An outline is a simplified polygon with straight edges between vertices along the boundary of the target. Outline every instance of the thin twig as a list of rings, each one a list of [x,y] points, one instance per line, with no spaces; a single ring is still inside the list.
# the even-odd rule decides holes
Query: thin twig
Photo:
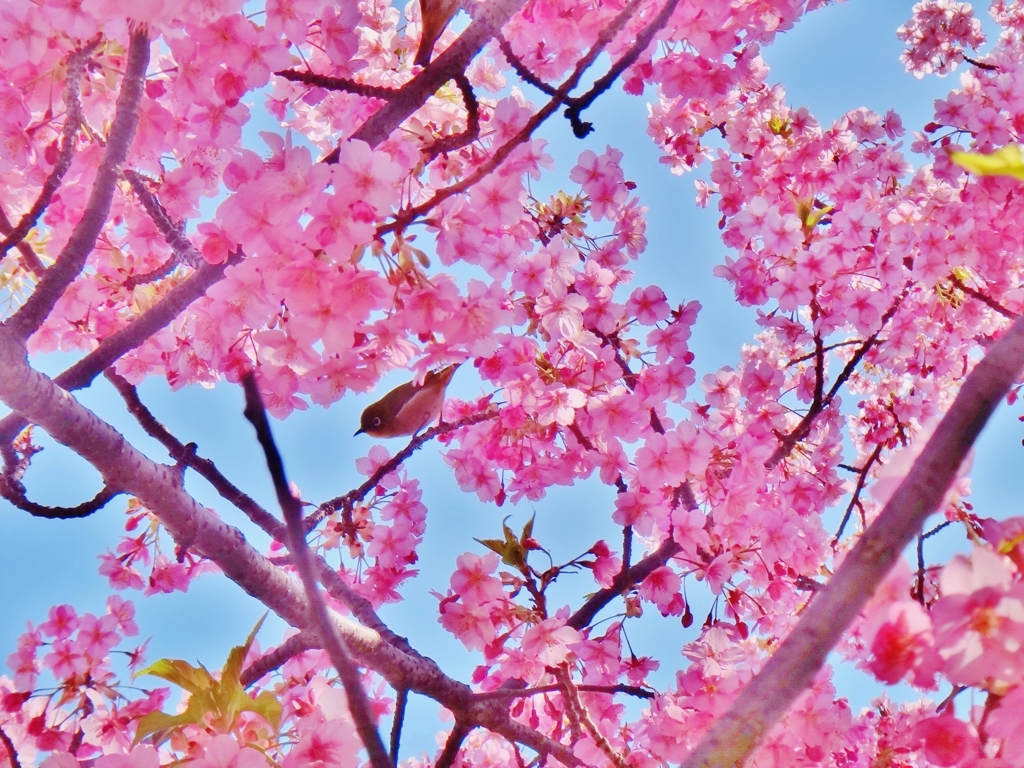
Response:
[[[360,83],[354,80],[295,70],[283,70],[273,73],[276,75],[292,82],[296,82],[332,91],[341,91],[354,93],[358,95],[386,100],[394,97],[402,90],[392,88]]]
[[[0,444],[3,466],[0,476],[0,495],[17,508],[27,512],[33,516],[46,519],[79,519],[92,515],[120,493],[107,484],[92,499],[72,507],[42,505],[28,499],[25,487],[21,480],[30,465],[31,457],[42,449],[32,445],[27,435],[16,444],[8,442]]]
[[[306,519],[304,523],[307,531],[312,530],[316,525],[335,511],[340,510],[345,514],[350,513],[352,505],[361,500],[378,485],[381,479],[393,472],[417,450],[435,437],[449,433],[466,426],[498,417],[498,409],[493,407],[477,413],[472,414],[452,423],[441,423],[413,438],[408,445],[376,470],[364,483],[343,495],[323,503],[311,514]]]
[[[547,693],[558,692],[562,689],[556,684],[520,689],[501,689],[476,693],[473,697],[481,700],[492,699],[502,700],[520,698]],[[653,691],[638,686],[622,685],[595,685],[581,684],[574,687],[581,692],[613,694],[622,693],[644,699],[654,699],[657,694]]]
[[[402,229],[412,221],[432,210],[438,205],[452,196],[466,191],[488,175],[511,155],[513,151],[531,137],[536,129],[563,104],[571,91],[577,87],[583,75],[598,57],[610,40],[604,41],[603,32],[598,41],[577,64],[573,71],[554,93],[551,99],[535,113],[517,133],[497,149],[470,174],[458,182],[436,191],[432,197],[423,203],[400,211],[392,223],[378,227],[376,234],[378,239],[385,233]],[[634,0],[619,16],[625,16],[631,7],[634,11],[641,0]],[[432,65],[426,67],[425,72],[445,58],[452,48],[448,48]]]
[[[961,52],[962,58],[967,62],[978,68],[989,71],[996,71],[1000,68],[995,65],[979,61]]]
[[[41,505],[28,499],[26,495],[26,490],[21,482],[11,482],[5,477],[0,480],[0,494],[14,506],[37,518],[63,520],[84,518],[90,516],[101,509],[114,498],[123,493],[106,485],[91,499],[71,507]]]
[[[22,267],[28,271],[32,272],[37,278],[45,271],[45,266],[36,252],[29,244],[22,239],[16,246],[22,257]],[[5,211],[0,206],[0,233],[10,236],[13,231],[13,227]]]
[[[527,0],[492,0],[487,3],[477,5],[471,22],[454,43],[438,56],[401,89],[401,95],[390,100],[361,126],[357,129],[351,138],[367,142],[372,147],[378,146],[411,114],[424,105],[431,96],[456,73],[465,72],[471,61],[519,9],[525,4]],[[325,158],[323,162],[337,162],[338,149]]]
[[[392,761],[396,766],[398,763],[398,759],[401,735],[404,722],[409,692],[409,688],[403,687],[397,690],[395,713],[393,719],[390,741],[390,756]]]
[[[0,727],[0,742],[4,747],[7,753],[7,757],[10,764],[10,768],[21,768],[21,766],[17,751],[13,742],[1,725]]]
[[[952,284],[964,293],[982,302],[987,306],[1006,318],[1013,320],[1017,319],[1020,315],[1008,309],[990,297],[975,289],[965,284],[957,275],[953,274],[950,278]]]
[[[467,122],[466,129],[458,134],[443,137],[437,140],[425,150],[426,158],[425,162],[429,162],[441,154],[455,151],[475,141],[479,136],[480,131],[479,110],[479,104],[473,91],[472,86],[465,74],[459,73],[453,77],[462,94],[467,114]]]
[[[863,344],[863,340],[857,339],[851,339],[846,341],[834,343],[823,347],[823,352],[829,352],[841,347]],[[800,363],[815,357],[817,354],[817,349],[799,357],[791,359],[787,364],[787,367]]]
[[[154,269],[146,273],[130,275],[124,282],[125,287],[130,290],[136,287],[158,281],[171,274],[178,265],[180,263],[173,255]]]
[[[567,670],[563,669],[558,672],[561,679],[563,700],[566,704],[567,712],[573,712],[575,721],[585,729],[595,743],[602,752],[616,768],[626,768],[626,762],[625,757],[616,752],[606,737],[600,731],[594,723],[585,705],[578,695],[578,688],[573,683]]]
[[[577,138],[585,138],[593,129],[592,124],[581,120],[580,113],[592,105],[596,98],[608,90],[625,69],[632,65],[649,45],[655,34],[665,26],[678,4],[679,0],[668,0],[661,11],[637,37],[635,41],[621,58],[617,60],[607,73],[597,80],[588,92],[572,100],[571,106],[567,107],[565,114],[570,123]],[[604,48],[625,24],[635,11],[631,10],[627,18],[625,9],[606,29],[602,30],[599,41],[607,40],[599,47]]]
[[[314,619],[323,639],[325,648],[340,678],[346,694],[351,715],[373,768],[393,768],[392,764],[376,726],[371,706],[364,690],[357,666],[331,617],[317,586],[313,554],[305,540],[301,503],[292,493],[287,481],[282,460],[273,438],[254,374],[248,371],[242,378],[246,399],[245,417],[254,425],[258,441],[264,452],[278,501],[282,509],[289,534],[288,546],[292,554],[292,561],[304,586]]]
[[[863,358],[875,345],[881,332],[889,322],[908,293],[906,286],[880,320],[879,329],[862,343],[837,377],[827,395],[815,401],[796,427],[786,435],[779,435],[779,445],[763,466],[770,470],[774,468],[791,453],[796,446],[808,436],[817,417],[829,407]],[[820,340],[816,338],[816,352]]]
[[[557,96],[567,106],[565,114],[577,138],[585,138],[593,129],[593,124],[581,120],[580,114],[592,105],[595,100],[609,88],[625,69],[632,65],[649,45],[654,36],[668,21],[678,4],[678,0],[669,0],[652,22],[639,35],[627,51],[601,78],[597,79],[589,91],[577,97],[561,94],[559,90],[538,79],[514,52],[506,39],[502,35],[497,36],[499,48],[512,68],[521,79],[549,96]],[[613,21],[603,29],[591,50],[600,52],[618,35],[639,8],[640,3],[635,1],[625,7]]]
[[[220,495],[245,514],[255,524],[271,537],[284,544],[286,540],[286,531],[281,522],[250,497],[225,478],[211,461],[197,455],[195,443],[184,444],[161,423],[142,402],[135,386],[111,369],[105,370],[104,375],[122,397],[129,412],[148,435],[162,444],[170,457],[183,466],[192,467],[217,490]]]
[[[871,455],[862,468],[858,472],[858,479],[849,504],[845,512],[839,527],[831,543],[832,547],[836,546],[841,538],[844,530],[850,519],[854,508],[860,505],[859,497],[866,483],[868,473],[875,462],[877,462],[884,447],[884,443],[878,443]]]
[[[825,370],[825,356],[823,340],[820,331],[816,330],[813,335],[814,345],[814,366],[815,384],[811,407],[811,411],[820,411],[824,392]],[[817,322],[819,312],[817,302],[813,300],[811,305],[812,313],[812,325]]]
[[[136,388],[110,368],[103,373],[123,398],[129,411],[148,434],[162,444],[179,465],[191,468],[207,481],[226,500],[246,515],[249,519],[274,540],[285,543],[288,537],[286,526],[224,476],[212,461],[198,455],[196,443],[184,444],[163,426],[140,400]],[[319,579],[330,595],[346,606],[360,623],[376,632],[394,647],[412,656],[421,656],[407,640],[390,629],[379,617],[368,600],[356,592],[344,578],[321,557],[316,557]],[[4,444],[0,442],[0,452]]]
[[[917,538],[917,550],[918,568],[915,583],[915,599],[923,606],[925,602],[924,597],[924,579],[925,575],[924,550],[924,544],[925,540],[938,533],[945,528],[953,523],[953,521],[945,521],[929,531],[919,534]]]
[[[550,96],[556,95],[556,89],[552,86],[537,78],[514,52],[512,51],[511,46],[505,37],[499,33],[496,37],[499,48],[509,64],[520,79],[546,94]]]
[[[434,768],[451,768],[457,756],[463,742],[471,730],[470,727],[461,721],[457,720],[447,739],[441,754],[435,764]]]
[[[92,699],[86,696],[83,696],[77,711],[78,719],[78,724],[67,750],[70,754],[75,755],[81,747],[84,740],[85,734],[82,724],[95,710],[95,706]]]
[[[593,443],[582,431],[575,421],[569,427],[570,431],[582,446],[589,451],[597,451]],[[623,493],[627,491],[628,487],[622,477],[621,473],[617,473],[614,482],[618,493]]]
[[[174,257],[177,261],[190,267],[197,268],[205,263],[205,259],[184,234],[184,225],[180,222],[174,222],[148,186],[153,181],[130,169],[124,169],[123,175],[130,185],[157,228],[171,247]],[[142,282],[142,278],[137,278],[138,282]]]
[[[657,550],[639,561],[633,566],[619,573],[614,580],[612,586],[600,590],[591,596],[566,622],[566,625],[578,630],[589,625],[596,615],[611,601],[640,582],[656,569],[663,566],[683,548],[671,538],[667,538]]]

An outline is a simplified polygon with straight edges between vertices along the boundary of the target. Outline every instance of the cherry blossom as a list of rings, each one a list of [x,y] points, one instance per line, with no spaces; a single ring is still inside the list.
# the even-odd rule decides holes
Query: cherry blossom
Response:
[[[436,755],[396,755],[404,765],[521,765],[531,761],[643,768],[691,759],[756,679],[789,653],[786,643],[920,465],[956,398],[1022,314],[1019,179],[967,174],[949,150],[987,152],[1018,142],[1024,126],[1022,15],[1014,3],[991,3],[1000,36],[990,49],[967,2],[921,0],[898,33],[913,76],[960,70],[961,79],[905,145],[904,117],[856,106],[827,124],[776,85],[760,51],[824,2],[514,2],[464,3],[425,67],[413,63],[423,30],[421,4],[286,2],[46,2],[0,8],[5,79],[0,91],[4,321],[0,333],[6,497],[31,515],[32,422],[100,470],[103,504],[125,504],[124,533],[98,560],[112,592],[104,605],[42,607],[6,660],[12,676],[0,678],[0,744],[24,765],[213,766],[388,764],[367,734],[395,719],[397,744],[407,694],[429,698],[449,714]],[[920,538],[920,563],[881,582],[837,647],[843,657],[882,684],[951,697],[940,707],[879,699],[855,712],[820,659],[777,723],[745,748],[757,765],[1024,765],[1014,738],[1024,673],[1021,520],[971,506],[970,458],[948,470],[935,529]],[[159,376],[171,387],[232,387],[252,372],[267,411],[278,420],[379,388],[390,372],[416,382],[454,362],[480,392],[446,401],[440,419],[400,446],[371,445],[353,463],[360,480],[330,500],[306,500],[295,485],[280,484],[306,515],[298,538],[146,408],[134,386]],[[588,132],[588,99],[605,95],[604,74],[647,102],[648,132],[674,174],[705,166],[697,204],[718,209],[724,251],[716,271],[758,325],[731,365],[709,373],[690,347],[694,327],[716,319],[697,297],[634,281],[632,261],[645,258],[648,190],[627,178],[632,147],[587,149],[557,164],[541,128],[564,117],[577,136]],[[294,626],[278,649],[242,640],[221,669],[165,659],[146,665],[129,590],[149,601],[219,572]],[[468,543],[441,579],[420,569],[424,541],[456,534],[409,455],[434,449],[495,537]],[[620,530],[593,534],[575,554],[515,516],[547,509],[550,489],[590,484],[602,494],[586,518]],[[411,600],[415,585],[437,597],[415,605],[416,616],[461,643],[476,669],[462,682],[387,625],[380,606]],[[68,394],[104,372],[138,423],[168,452],[158,465]],[[308,596],[296,587],[303,533],[324,593],[325,611],[356,662],[329,657]],[[677,659],[653,657],[632,628],[659,615],[680,630]],[[82,358],[54,380],[28,367],[56,349]],[[962,553],[931,564],[932,533],[962,532]],[[222,495],[212,510],[190,495],[195,472]]]

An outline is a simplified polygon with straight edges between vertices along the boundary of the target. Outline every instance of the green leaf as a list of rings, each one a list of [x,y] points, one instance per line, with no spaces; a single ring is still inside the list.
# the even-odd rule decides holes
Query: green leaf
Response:
[[[172,729],[182,726],[201,723],[205,715],[213,706],[212,700],[208,693],[201,693],[192,695],[185,711],[177,715],[169,715],[159,711],[150,713],[139,720],[133,744],[138,744],[143,739],[153,734],[158,734],[154,742],[158,745],[168,738]]]
[[[521,537],[521,541],[525,540],[532,537],[532,533],[535,520],[535,512],[526,523],[523,528]]]
[[[184,714],[174,716],[158,711],[154,711],[141,718],[138,723],[133,745],[137,745],[145,738],[161,731],[169,732],[175,727],[196,723]],[[155,740],[156,746],[166,740],[168,732],[158,736]]]
[[[505,543],[503,540],[493,539],[478,539],[474,539],[477,543],[481,544],[499,555],[504,556],[505,547]]]
[[[272,725],[275,730],[279,730],[281,721],[283,714],[283,708],[281,703],[272,692],[264,690],[256,697],[254,704],[250,705],[250,711],[260,715],[265,720]]]
[[[210,673],[203,667],[194,667],[183,660],[161,659],[138,672],[135,676],[150,675],[157,676],[174,684],[193,694],[201,693],[212,689],[215,681]]]
[[[259,630],[266,619],[269,612],[265,612],[248,636],[245,642],[242,646],[236,646],[230,651],[221,677],[221,681],[229,680],[239,681],[241,677],[244,660]]]
[[[246,691],[241,682],[245,658],[267,614],[263,615],[242,645],[231,648],[218,681],[204,668],[196,668],[184,661],[164,659],[156,662],[139,673],[157,676],[176,684],[192,694],[185,712],[178,715],[170,715],[160,712],[151,713],[139,721],[135,743],[152,734],[158,734],[158,743],[164,740],[174,728],[184,725],[205,722],[218,733],[225,733],[231,730],[242,712],[250,711],[260,715],[275,728],[279,728],[283,710],[281,704],[271,692],[263,691],[254,700]]]
[[[967,170],[977,175],[984,176],[992,175],[1009,176],[1024,180],[1024,157],[1019,146],[1014,143],[988,154],[961,152],[954,152],[950,153],[951,160]]]

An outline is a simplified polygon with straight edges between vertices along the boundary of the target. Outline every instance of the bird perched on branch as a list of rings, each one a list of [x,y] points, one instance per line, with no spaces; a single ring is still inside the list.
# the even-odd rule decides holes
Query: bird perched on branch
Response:
[[[459,364],[454,364],[440,370],[428,372],[421,384],[410,382],[400,385],[366,408],[361,415],[361,425],[355,435],[368,434],[373,437],[384,438],[413,435],[440,416],[446,389]]]
[[[420,66],[426,66],[430,61],[434,45],[456,13],[459,9],[461,0],[419,0],[420,4],[422,24],[421,40],[413,64]]]

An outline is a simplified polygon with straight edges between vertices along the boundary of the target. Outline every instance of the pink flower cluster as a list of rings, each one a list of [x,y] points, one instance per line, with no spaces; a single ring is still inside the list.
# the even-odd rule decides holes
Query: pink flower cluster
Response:
[[[601,540],[569,563],[539,568],[532,528],[459,557],[437,608],[442,627],[482,658],[471,682],[489,696],[505,696],[513,722],[571,750],[586,765],[644,768],[682,760],[777,647],[850,544],[848,533],[868,526],[987,345],[1024,309],[1020,249],[1024,199],[1014,178],[970,178],[947,158],[960,141],[982,151],[1020,140],[1024,127],[1024,15],[1014,3],[993,2],[994,17],[1010,32],[937,108],[935,118],[905,149],[900,115],[855,109],[826,126],[770,82],[759,49],[822,2],[774,0],[740,3],[535,0],[523,5],[460,78],[441,86],[396,129],[370,131],[426,77],[412,62],[421,29],[418,5],[274,0],[255,16],[239,2],[42,1],[1,8],[0,206],[15,219],[28,212],[67,149],[61,180],[25,244],[45,265],[75,242],[119,107],[128,34],[145,27],[154,39],[134,140],[95,247],[27,345],[29,353],[91,350],[129,331],[200,276],[219,275],[169,321],[116,360],[115,369],[132,384],[161,375],[175,388],[236,381],[251,368],[275,417],[370,390],[391,369],[429,370],[462,361],[494,392],[476,402],[448,401],[442,454],[460,488],[485,505],[541,501],[549,488],[595,478],[615,492],[601,516],[623,529],[620,552]],[[1024,595],[1020,521],[993,521],[971,511],[962,478],[940,511],[982,544],[940,569],[898,574],[879,591],[841,650],[883,684],[972,689],[987,702],[964,710],[884,702],[857,715],[837,693],[827,667],[760,748],[758,765],[863,765],[1024,766],[1024,752],[1014,743],[1024,679]],[[259,683],[282,708],[281,722],[244,710],[226,725],[212,719],[177,727],[158,749],[130,741],[141,718],[161,708],[168,689],[132,693],[113,676],[111,654],[134,629],[131,605],[113,596],[101,618],[60,606],[23,636],[0,683],[0,726],[26,765],[47,751],[49,768],[95,759],[99,768],[148,768],[183,760],[203,766],[355,766],[361,759],[353,718],[320,650],[296,654]],[[505,83],[513,70],[552,83],[583,66],[593,45],[613,57],[636,54],[623,76],[628,93],[654,92],[648,131],[679,174],[707,162],[697,202],[718,207],[727,255],[716,271],[757,314],[759,333],[730,366],[698,378],[689,341],[701,304],[634,281],[629,266],[646,249],[645,206],[617,148],[582,151],[556,194],[542,200],[531,189],[554,165],[535,129],[542,108]],[[342,579],[372,608],[402,600],[402,585],[413,577],[428,518],[419,479],[395,467],[362,496],[325,515],[311,540],[319,554],[338,549]],[[167,553],[159,518],[132,500],[125,539],[100,564],[114,589],[182,590],[211,564],[188,549]],[[984,40],[967,4],[949,0],[922,0],[901,32],[913,74],[949,71]],[[691,589],[715,603],[681,649],[685,662],[670,683],[653,692],[651,674],[667,662],[632,651],[628,628],[649,606],[689,628],[695,611]],[[521,766],[522,753],[497,733],[478,728],[462,745],[462,765]],[[625,603],[607,624],[547,588],[575,573],[580,594],[611,594]],[[12,248],[0,269],[13,308],[40,284],[39,273]],[[393,708],[385,678],[370,670],[363,678],[376,718]],[[251,137],[254,96],[280,126]],[[392,458],[377,446],[356,467],[368,477]],[[630,49],[664,8],[671,10],[645,50]],[[68,61],[85,51],[81,82],[67,83]],[[640,714],[622,704],[622,694],[654,697]],[[848,516],[836,531],[828,513],[842,501]],[[493,12],[493,2],[464,4],[473,15]],[[459,45],[448,29],[434,52]],[[624,11],[620,33],[603,35]],[[64,134],[77,109],[82,125]]]

